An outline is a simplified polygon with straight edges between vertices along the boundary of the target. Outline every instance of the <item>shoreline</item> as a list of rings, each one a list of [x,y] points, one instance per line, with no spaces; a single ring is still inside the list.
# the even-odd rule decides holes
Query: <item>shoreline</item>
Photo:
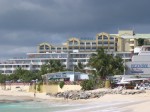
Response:
[[[46,93],[36,93],[36,97],[34,97],[34,93],[27,92],[13,91],[5,90],[7,91],[1,90],[0,91],[0,103],[4,102],[7,103],[12,103],[17,101],[21,102],[26,101],[32,101],[50,103],[71,104],[75,105],[79,104],[84,105],[89,105],[88,108],[83,108],[84,110],[89,112],[95,110],[95,109],[110,108],[117,108],[125,111],[122,112],[149,112],[150,98],[150,90],[146,91],[146,93],[137,94],[133,95],[129,95],[111,94],[107,94],[99,98],[87,99],[73,100],[69,100],[71,99],[66,100],[63,98],[57,98],[46,95]],[[110,104],[110,107],[107,105],[103,107],[102,107],[98,104]],[[80,112],[80,110],[77,110],[77,112]],[[95,104],[95,105],[92,104],[96,103]],[[81,111],[83,111],[82,109]],[[109,107],[106,107],[107,106]]]

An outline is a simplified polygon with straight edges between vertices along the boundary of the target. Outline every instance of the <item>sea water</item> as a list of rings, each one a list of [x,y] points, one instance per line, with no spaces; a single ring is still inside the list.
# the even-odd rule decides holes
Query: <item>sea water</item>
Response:
[[[68,108],[70,108],[70,107],[69,105],[55,104],[48,103],[42,102],[33,101],[29,101],[27,102],[15,102],[11,103],[13,102],[9,103],[0,103],[0,112],[53,112],[60,111],[60,110],[64,111]]]
[[[86,111],[91,112],[124,112],[124,110],[121,110],[123,109],[117,107],[117,105],[129,103],[130,102],[109,102],[106,103],[102,102],[104,103],[98,102],[92,102],[84,104],[79,104],[75,103],[77,104],[71,103],[61,103],[63,102],[59,103],[47,102],[35,101],[28,101],[24,102],[16,102],[4,103],[0,103],[0,112],[82,112]]]

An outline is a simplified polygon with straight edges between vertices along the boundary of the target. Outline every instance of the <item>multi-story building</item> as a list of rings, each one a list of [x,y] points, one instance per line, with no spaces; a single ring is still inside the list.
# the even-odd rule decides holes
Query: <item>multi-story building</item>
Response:
[[[98,33],[95,39],[91,38],[87,39],[89,38],[81,38],[83,39],[73,37],[73,38],[68,39],[65,43],[62,44],[64,45],[56,45],[58,46],[51,44],[47,43],[43,43],[39,44],[38,48],[38,52],[40,53],[44,53],[48,52],[50,53],[55,52],[59,53],[60,52],[64,52],[68,51],[77,50],[80,52],[91,52],[95,51],[94,52],[98,49],[103,47],[104,49],[108,51],[113,52],[117,50],[117,38],[114,37],[108,34],[104,33],[100,33],[99,35]]]
[[[128,30],[130,31],[119,31],[118,34],[110,34],[102,32],[102,33],[97,34],[95,38],[76,38],[74,37],[69,39],[61,45],[55,45],[47,43],[42,43],[38,45],[37,49],[37,53],[27,53],[27,57],[25,58],[18,58],[10,59],[4,62],[0,62],[0,72],[4,74],[12,74],[17,69],[15,68],[22,67],[23,69],[30,70],[40,70],[41,66],[42,65],[46,63],[46,61],[51,60],[56,60],[56,59],[61,61],[65,68],[69,69],[73,69],[74,65],[77,65],[78,62],[81,62],[86,66],[90,57],[92,53],[96,52],[97,49],[103,48],[109,53],[120,56],[125,60],[131,61],[132,53],[133,49],[137,46],[137,39],[139,38],[143,38],[145,39],[145,43],[149,43],[150,35],[150,34],[136,34],[132,31]]]
[[[144,45],[150,44],[150,34],[135,34],[134,31],[130,30],[120,30],[117,35],[118,37],[117,36],[118,40],[117,47],[117,51],[122,51],[133,52],[135,47],[139,46],[138,45],[138,39],[144,39]]]
[[[64,52],[68,51],[77,50],[80,52],[92,52],[102,47],[107,51],[110,52],[133,52],[134,49],[137,45],[138,47],[138,39],[140,38],[144,39],[144,44],[150,44],[150,34],[135,34],[134,31],[130,30],[120,30],[119,29],[118,34],[110,34],[102,32],[102,33],[97,34],[95,38],[78,38],[74,37],[69,39],[64,43],[61,45],[55,45],[47,43],[42,43],[38,45],[38,51],[39,53],[43,53],[50,52],[50,53],[55,52]]]
[[[0,63],[0,72],[3,74],[10,74],[14,73],[17,68],[20,67],[21,67],[26,70],[31,70],[33,71],[40,70],[41,66],[47,62],[49,60],[60,60],[64,66],[65,68],[69,69],[73,69],[74,65],[77,65],[79,61],[83,63],[85,65],[87,64],[90,56],[92,52],[89,53],[85,52],[69,52],[71,53],[65,52],[61,52],[59,53],[27,53],[27,58],[18,58],[10,59],[2,63]]]

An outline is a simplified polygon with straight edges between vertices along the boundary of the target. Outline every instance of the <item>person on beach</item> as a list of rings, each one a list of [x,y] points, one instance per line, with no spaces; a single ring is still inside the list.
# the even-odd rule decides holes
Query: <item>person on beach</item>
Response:
[[[34,97],[36,97],[36,93],[34,93]]]

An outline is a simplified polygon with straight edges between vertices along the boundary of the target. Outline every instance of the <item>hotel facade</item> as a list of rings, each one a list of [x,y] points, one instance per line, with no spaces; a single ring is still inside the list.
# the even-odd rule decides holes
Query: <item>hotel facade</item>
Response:
[[[48,43],[44,42],[45,43],[40,43],[37,47],[37,53],[27,53],[27,54],[26,58],[12,58],[0,63],[0,72],[3,74],[10,74],[14,73],[17,68],[21,67],[26,70],[31,70],[35,71],[36,70],[40,70],[41,66],[47,62],[49,60],[60,60],[66,69],[73,69],[74,65],[77,65],[79,61],[80,62],[84,64],[85,68],[92,53],[95,53],[98,49],[102,48],[109,53],[114,55],[118,55],[122,57],[125,61],[131,61],[132,56],[134,49],[134,48],[138,46],[138,39],[140,38],[144,38],[144,42],[145,44],[149,44],[150,36],[150,34],[135,34],[134,31],[130,30],[121,30],[116,34],[112,34],[101,32],[103,33],[98,33],[95,38],[80,38],[74,37],[70,38],[65,42],[63,44],[57,45],[53,45],[52,43]]]

